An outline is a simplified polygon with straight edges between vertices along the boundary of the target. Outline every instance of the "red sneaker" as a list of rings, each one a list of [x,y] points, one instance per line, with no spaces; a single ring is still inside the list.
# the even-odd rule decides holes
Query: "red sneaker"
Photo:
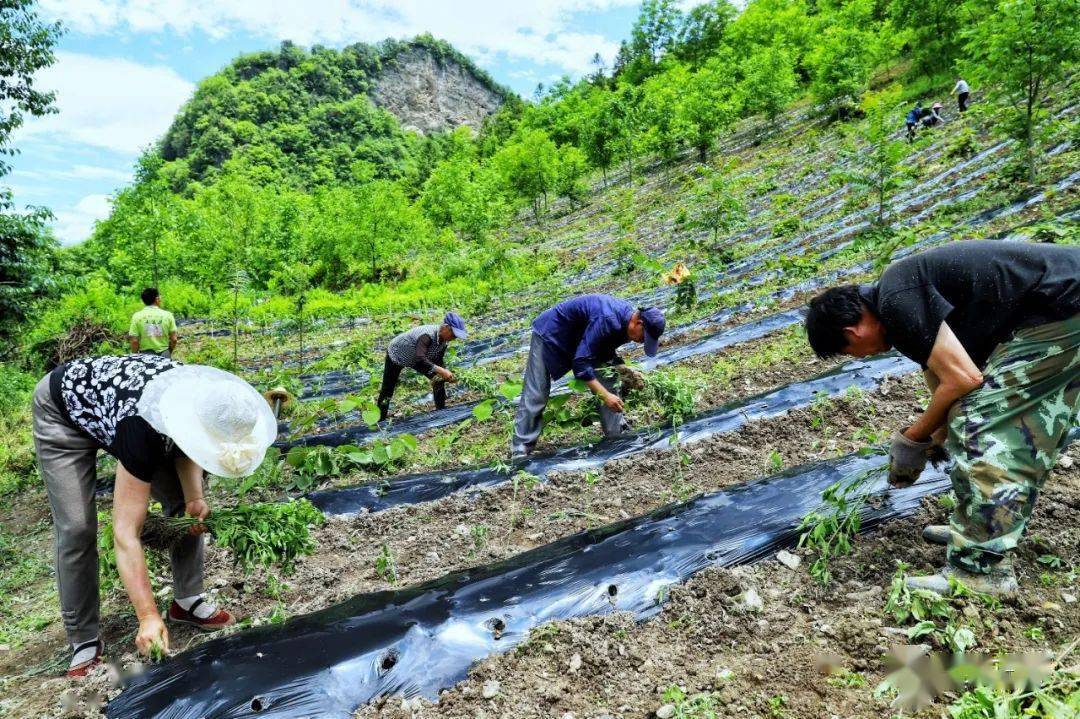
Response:
[[[66,673],[67,678],[78,679],[85,678],[93,668],[101,663],[104,652],[105,646],[104,642],[98,639],[83,643],[74,648],[72,658],[72,662]],[[76,659],[80,658],[80,655],[88,656],[92,648],[94,650],[93,655],[88,659],[82,660],[76,663]]]
[[[203,631],[208,632],[216,631],[229,626],[235,623],[235,618],[229,613],[220,609],[205,619],[197,617],[194,612],[197,607],[205,602],[201,597],[194,602],[189,610],[185,610],[174,600],[170,605],[167,615],[169,621],[188,624],[196,627]]]

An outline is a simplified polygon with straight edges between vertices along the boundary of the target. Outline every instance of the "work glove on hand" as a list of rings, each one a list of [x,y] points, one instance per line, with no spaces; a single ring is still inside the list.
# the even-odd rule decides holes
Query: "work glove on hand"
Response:
[[[945,443],[947,439],[947,432],[945,427],[935,433],[930,437],[931,446],[926,453],[930,462],[935,468],[943,468],[949,463],[950,456],[945,447]]]
[[[889,484],[895,487],[909,487],[919,478],[927,463],[927,452],[931,446],[931,441],[917,442],[906,437],[902,431],[898,431],[893,435],[890,452]]]

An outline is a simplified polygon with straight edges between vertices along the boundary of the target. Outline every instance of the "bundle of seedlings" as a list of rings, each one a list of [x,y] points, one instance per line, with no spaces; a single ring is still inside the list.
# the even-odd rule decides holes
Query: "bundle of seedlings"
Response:
[[[312,554],[316,546],[309,527],[323,524],[323,514],[306,499],[291,501],[247,504],[215,510],[204,520],[189,516],[170,517],[154,513],[148,514],[144,522],[141,536],[144,546],[163,551],[167,551],[189,535],[191,528],[204,523],[218,545],[229,549],[233,554],[235,562],[247,573],[257,566],[267,568],[276,564],[286,573],[292,570],[295,558]]]

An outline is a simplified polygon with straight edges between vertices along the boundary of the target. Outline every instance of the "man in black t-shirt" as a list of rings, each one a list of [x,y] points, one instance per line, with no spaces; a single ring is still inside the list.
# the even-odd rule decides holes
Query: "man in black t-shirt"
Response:
[[[945,444],[955,462],[951,476],[957,503],[949,527],[928,527],[923,536],[948,545],[948,566],[939,574],[908,579],[911,586],[945,592],[951,574],[982,591],[1006,594],[1017,586],[1010,558],[1024,532],[1039,490],[1075,422],[1080,396],[1080,248],[966,240],[919,253],[889,265],[876,285],[835,287],[812,299],[806,321],[808,339],[817,356],[845,355],[864,357],[894,348],[921,365],[933,396],[927,408],[912,425],[896,433],[892,442],[889,481],[898,486],[913,484],[925,466],[932,441]]]

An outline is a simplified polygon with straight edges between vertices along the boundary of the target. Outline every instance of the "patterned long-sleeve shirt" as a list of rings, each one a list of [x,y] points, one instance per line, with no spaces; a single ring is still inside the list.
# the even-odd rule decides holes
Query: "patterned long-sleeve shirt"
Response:
[[[441,365],[447,346],[439,337],[440,324],[428,324],[419,326],[398,335],[390,342],[387,352],[392,361],[401,366],[412,368],[428,377],[433,377],[435,366]]]

